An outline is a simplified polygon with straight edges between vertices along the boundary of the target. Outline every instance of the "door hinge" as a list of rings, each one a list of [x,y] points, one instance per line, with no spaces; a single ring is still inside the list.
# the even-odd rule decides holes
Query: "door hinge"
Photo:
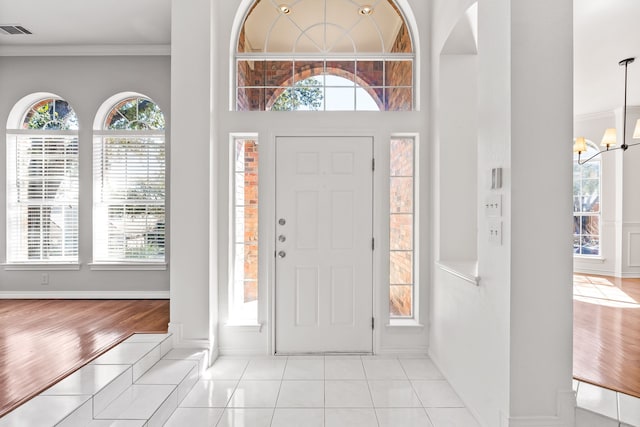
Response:
[[[371,246],[372,250],[375,250],[375,238],[372,238],[372,241]]]
[[[372,171],[375,171],[375,158],[373,158],[372,161]]]
[[[375,321],[374,317],[372,317],[371,320],[371,326],[372,330],[374,329]]]

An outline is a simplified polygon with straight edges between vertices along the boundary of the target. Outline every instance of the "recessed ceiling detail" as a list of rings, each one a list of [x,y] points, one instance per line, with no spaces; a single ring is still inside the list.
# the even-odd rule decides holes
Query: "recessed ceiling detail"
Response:
[[[0,24],[0,34],[7,35],[30,35],[33,33],[20,25],[12,25]]]
[[[377,0],[370,3],[365,0],[293,0],[287,3],[278,3],[274,0],[257,0],[245,20],[243,28],[244,43],[238,50],[242,53],[304,53],[325,54],[358,53],[389,53],[398,35],[404,25],[404,20],[391,0]]]

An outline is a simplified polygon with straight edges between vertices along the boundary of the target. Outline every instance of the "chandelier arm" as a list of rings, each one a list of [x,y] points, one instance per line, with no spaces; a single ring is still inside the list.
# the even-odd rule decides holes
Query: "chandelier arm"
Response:
[[[585,160],[582,160],[578,159],[578,163],[579,165],[583,165],[599,155],[606,152],[623,149],[621,148],[623,147],[613,147],[615,148],[610,148],[603,150],[600,151],[594,154]],[[636,145],[640,144],[640,143],[633,144]],[[580,157],[580,153],[579,156]]]

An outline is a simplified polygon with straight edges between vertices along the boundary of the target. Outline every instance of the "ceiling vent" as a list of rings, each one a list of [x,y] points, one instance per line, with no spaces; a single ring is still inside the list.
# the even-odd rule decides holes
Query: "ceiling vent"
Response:
[[[33,33],[31,32],[22,26],[18,25],[0,25],[0,34],[13,35],[29,35]]]

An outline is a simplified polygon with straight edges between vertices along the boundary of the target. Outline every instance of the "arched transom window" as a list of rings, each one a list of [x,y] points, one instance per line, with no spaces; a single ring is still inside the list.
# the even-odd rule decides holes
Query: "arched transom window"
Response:
[[[391,0],[379,0],[369,3],[358,0],[292,0],[288,3],[279,3],[273,0],[257,0],[246,17],[239,36],[236,55],[236,110],[361,110],[406,111],[414,109],[414,57],[410,33],[399,10]]]

